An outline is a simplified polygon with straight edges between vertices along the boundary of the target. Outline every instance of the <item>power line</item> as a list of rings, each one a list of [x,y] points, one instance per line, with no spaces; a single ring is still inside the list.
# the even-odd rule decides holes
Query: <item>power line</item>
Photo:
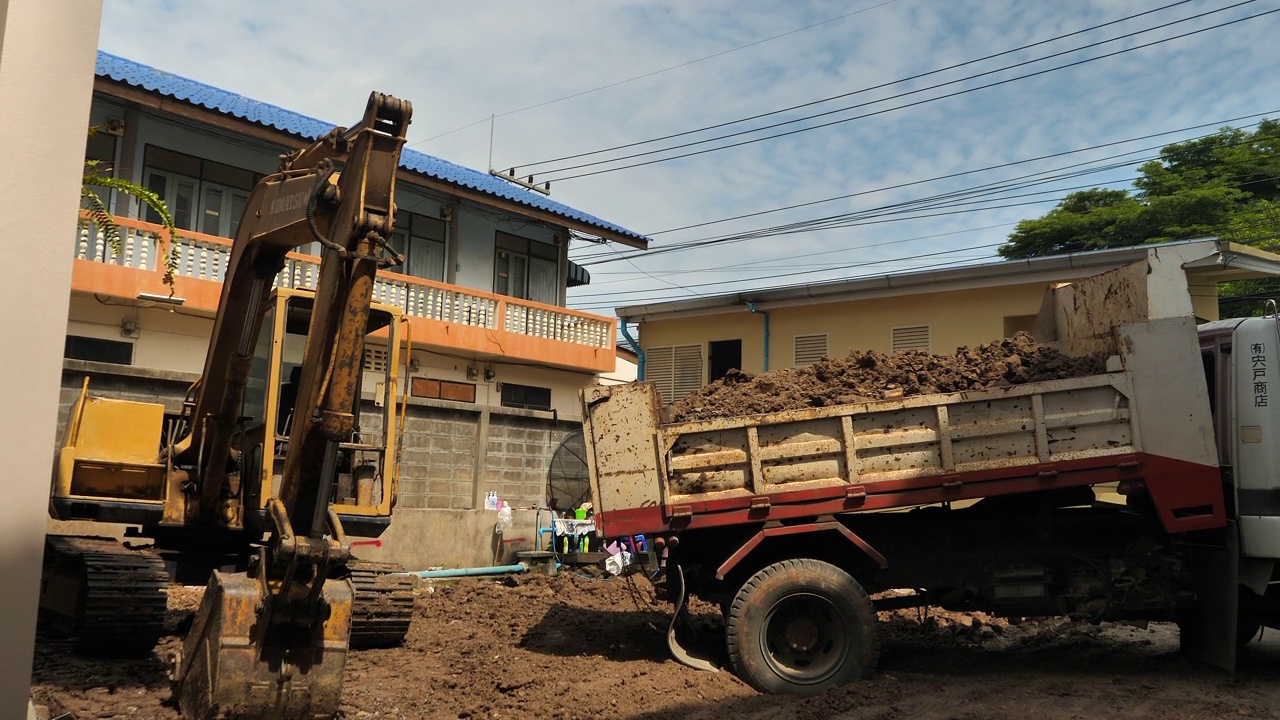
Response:
[[[778,231],[740,239],[761,239],[781,235],[785,235],[836,229],[874,223],[866,222],[851,222],[815,228],[804,227],[794,228],[786,228]],[[998,199],[1014,199],[1067,191],[1072,191],[1097,186],[1095,185],[1083,185],[1065,188],[1060,188],[1021,195],[1013,195]],[[948,233],[941,234],[903,240],[888,241],[849,248],[842,248],[841,252],[893,244],[900,244],[914,240],[931,238]],[[963,202],[953,202],[932,206],[932,209],[947,207],[953,207],[991,202],[995,203],[996,199],[987,199],[985,200],[971,200]],[[1039,204],[1051,202],[1060,202],[1063,197],[1054,197],[1030,203],[1019,203],[1015,205]],[[971,208],[972,211],[1012,207],[1013,205],[1002,205],[986,208]],[[710,269],[678,271],[671,274],[681,274],[693,272],[705,272]],[[1105,185],[1132,182],[1129,178],[1101,184]],[[865,219],[899,214],[897,211],[880,215],[868,215]],[[593,283],[592,287],[619,282],[629,282],[624,280],[622,281],[609,281],[602,283]],[[930,216],[912,216],[904,218],[895,218],[902,220],[917,219],[921,217],[932,217]],[[755,264],[772,261],[766,260],[742,265]],[[988,227],[999,227],[1009,224],[1000,224]],[[725,267],[741,267],[739,266],[721,266]],[[630,256],[623,258],[629,260]],[[802,256],[789,256],[793,257],[804,257]],[[641,271],[646,275],[653,276]],[[634,263],[630,263],[634,267]]]
[[[662,254],[711,245],[771,236],[785,230],[800,228],[822,229],[820,224],[841,222],[846,219],[865,217],[891,209],[980,193],[987,194],[1101,172],[1156,159],[1159,155],[1135,159],[1094,168],[1077,169],[1140,153],[1160,149],[1164,146],[1152,146],[1011,178],[935,195],[853,212],[726,235],[685,241],[640,253],[616,254],[620,257],[651,257]],[[1206,124],[1172,131],[1050,155],[968,171],[861,192],[853,195],[862,195],[1015,165],[1051,157],[1056,157],[1162,135],[1181,132],[1210,125]],[[605,253],[593,253],[575,259],[585,266],[596,265],[619,259],[611,257],[601,260],[582,262],[609,255]],[[1219,133],[1210,133],[1182,141],[1187,142],[1215,136]],[[1259,113],[1221,121],[1228,122],[1268,114]],[[773,212],[766,211],[741,217]],[[796,207],[818,203],[805,203]],[[1251,138],[1246,143],[1259,139]]]
[[[882,277],[886,274],[881,271],[838,278],[812,283],[810,287],[818,287],[874,277]],[[973,260],[967,259],[958,261],[940,262],[932,262],[927,265],[919,265],[896,271],[900,274],[921,270],[951,267],[973,262]],[[795,285],[778,285],[745,289],[736,292],[741,296],[745,296],[793,287]],[[584,304],[574,304],[575,309],[587,310],[610,309],[618,307],[609,301]],[[686,296],[666,296],[644,300],[643,304],[658,303],[692,299]],[[908,262],[917,258],[913,256],[908,258],[879,261],[872,264],[887,264],[899,262]],[[959,252],[976,248],[958,248],[951,252]],[[861,267],[861,265],[849,266],[852,267]]]
[[[761,211],[749,213],[652,232],[644,233],[649,237],[779,212],[830,202],[947,179],[1025,164],[1154,138],[1210,127],[1220,127],[1225,124],[1280,113],[1280,109],[1246,115],[1214,122],[1185,127],[1180,129],[1145,135],[1107,143],[1010,162],[914,181],[812,201]],[[1210,137],[1215,133],[1199,137]]]
[[[787,256],[788,259],[806,258],[846,252],[889,244],[904,244],[910,242],[981,231],[1011,226],[1016,223],[1001,223],[941,233],[936,233],[910,238],[853,247],[849,247]],[[771,258],[721,266],[715,269],[725,269],[746,268],[768,262],[774,262],[778,258]],[[669,271],[668,274],[685,274],[709,271],[712,268]],[[593,276],[624,275],[633,275],[637,273],[604,271],[593,273]],[[603,283],[592,283],[593,287],[604,284],[609,284],[616,281],[607,281]]]
[[[897,202],[853,212],[753,230],[734,234],[718,236],[671,245],[644,253],[634,253],[619,257],[651,257],[668,252],[677,252],[718,244],[732,243],[781,235],[853,226],[867,223],[853,221],[898,214],[933,207],[945,207],[944,201],[954,201],[961,198],[1003,192],[1020,187],[1029,187],[1078,176],[1115,169],[1133,164],[1128,162],[1035,179],[1027,180],[1052,171],[1043,171],[1013,179],[1027,181],[1015,184],[1010,181],[1001,181],[927,197]],[[580,262],[584,267],[612,261],[618,258],[608,258],[591,262]],[[1102,161],[1096,160],[1076,165],[1089,164]],[[1127,179],[1119,182],[1131,182]]]
[[[914,215],[909,217],[851,222],[846,226],[877,224],[896,221],[955,214],[969,212],[974,212],[1035,203],[1017,203],[1010,205],[1001,205],[982,208],[972,208],[964,210],[926,215]],[[652,291],[643,288],[642,290],[608,292],[580,295],[575,299],[583,299],[597,297],[640,294]],[[750,279],[737,279],[707,283],[694,283],[691,287],[705,287],[748,282]],[[1003,245],[1008,241],[1002,241],[989,245],[984,245],[955,249],[942,253],[965,251]],[[785,277],[797,275],[809,274],[809,270],[800,272],[769,276],[772,277]],[[913,259],[933,256],[940,253],[929,253],[910,256],[906,259]],[[1245,174],[1226,176],[1231,179],[1244,178]],[[1269,181],[1280,179],[1280,175],[1263,179]],[[907,241],[891,241],[883,244],[893,244]],[[1248,164],[1242,161],[1231,165]],[[847,267],[857,267],[862,265],[855,264]],[[682,288],[692,292],[688,286]],[[855,249],[862,249],[869,246],[863,246]],[[880,264],[879,261],[870,264]]]
[[[559,182],[656,164],[705,154],[785,137],[884,114],[1007,84],[1143,49],[1280,12],[1278,8],[1135,46],[1041,70],[896,106],[785,132],[661,158],[567,176],[548,178],[544,177],[544,181]],[[576,167],[587,167],[615,162],[625,159],[657,154],[680,148],[713,141],[761,130],[757,129],[644,153],[585,164]],[[852,107],[860,107],[911,94],[920,91],[913,91],[899,95]],[[853,108],[844,108],[821,115],[845,111]],[[560,168],[548,172],[562,172],[571,168]],[[1244,0],[1240,5],[1257,0]],[[792,122],[798,122],[809,118],[803,118]],[[954,82],[971,79],[965,78]]]
[[[793,30],[675,65],[568,95],[486,117],[458,128],[416,142],[409,145],[411,147],[473,127],[495,118],[504,117],[568,100],[657,75],[729,54],[818,27],[891,4],[898,0],[885,0],[880,3],[824,20]],[[1192,0],[1182,0],[1187,3]]]
[[[1185,4],[1194,0],[1180,0],[1171,4],[1097,25],[978,58],[856,90],[772,111],[641,141],[633,142],[593,151],[580,153],[514,166],[516,168],[525,168],[616,151],[708,131],[809,107],[930,76],[1025,50],[1134,19]]]

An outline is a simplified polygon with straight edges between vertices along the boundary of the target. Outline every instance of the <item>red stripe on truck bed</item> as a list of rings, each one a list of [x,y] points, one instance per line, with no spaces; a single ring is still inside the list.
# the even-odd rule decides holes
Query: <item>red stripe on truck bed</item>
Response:
[[[708,528],[899,508],[1066,487],[1088,486],[1141,480],[1150,493],[1165,529],[1172,534],[1225,526],[1225,508],[1220,468],[1142,453],[1024,466],[896,480],[792,490],[780,489],[768,493],[769,504],[760,503],[758,495],[747,493],[715,498],[678,497],[666,505],[599,512],[597,519],[603,533],[611,537]]]

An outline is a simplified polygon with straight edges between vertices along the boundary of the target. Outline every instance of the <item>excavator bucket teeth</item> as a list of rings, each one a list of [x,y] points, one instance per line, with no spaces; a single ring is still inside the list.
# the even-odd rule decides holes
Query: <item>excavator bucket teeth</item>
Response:
[[[307,627],[278,622],[269,628],[262,613],[269,599],[261,581],[242,573],[214,573],[174,670],[175,692],[183,717],[189,720],[222,720],[257,718],[276,720],[314,720],[333,718],[338,710],[350,631],[353,591],[350,581],[329,579],[323,585],[320,620]]]

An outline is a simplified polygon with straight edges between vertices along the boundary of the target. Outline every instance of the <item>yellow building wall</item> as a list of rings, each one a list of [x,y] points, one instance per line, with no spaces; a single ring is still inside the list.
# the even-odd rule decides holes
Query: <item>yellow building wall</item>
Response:
[[[793,367],[795,336],[827,333],[829,356],[842,357],[855,350],[890,351],[892,327],[930,325],[932,353],[950,353],[960,346],[979,344],[1005,337],[1006,318],[1023,318],[1037,314],[1048,282],[1035,283],[775,308],[768,310],[770,323],[770,369]],[[764,317],[743,306],[740,312],[648,321],[639,324],[642,348],[695,344],[702,347],[705,380],[708,341],[742,339],[743,370],[755,373],[763,371]]]

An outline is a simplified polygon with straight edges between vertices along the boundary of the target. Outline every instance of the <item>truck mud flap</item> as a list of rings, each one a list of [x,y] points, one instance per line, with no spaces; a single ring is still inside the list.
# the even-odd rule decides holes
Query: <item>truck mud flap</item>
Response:
[[[720,668],[709,658],[710,654],[698,646],[702,645],[697,640],[697,633],[688,615],[687,592],[682,567],[677,563],[669,563],[668,570],[669,593],[675,598],[675,609],[667,634],[668,646],[674,658],[683,665],[699,670],[717,672]]]
[[[1226,529],[1221,531],[1222,543],[1192,546],[1190,556],[1196,600],[1194,606],[1180,613],[1179,622],[1181,651],[1191,659],[1221,668],[1234,676],[1236,667],[1238,642],[1237,631],[1239,620],[1239,539],[1236,522],[1230,520]]]

